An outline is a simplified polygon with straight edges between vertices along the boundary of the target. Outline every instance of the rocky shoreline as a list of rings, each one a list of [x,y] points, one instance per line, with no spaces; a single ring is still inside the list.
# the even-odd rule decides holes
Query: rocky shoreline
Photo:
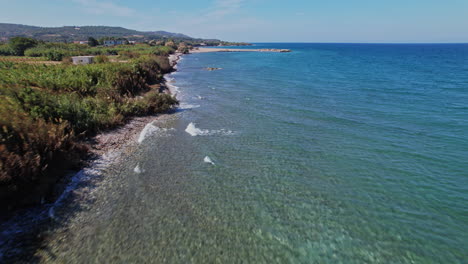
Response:
[[[103,155],[111,151],[125,147],[126,144],[136,141],[141,130],[149,123],[160,119],[167,115],[167,114],[162,114],[139,117],[132,118],[128,123],[121,127],[100,134],[96,136],[91,140],[92,144],[92,153],[99,155]],[[177,64],[183,54],[181,53],[176,53],[169,56],[169,64],[177,71]],[[166,82],[160,84],[161,91],[176,96],[176,91],[172,90],[170,85]]]

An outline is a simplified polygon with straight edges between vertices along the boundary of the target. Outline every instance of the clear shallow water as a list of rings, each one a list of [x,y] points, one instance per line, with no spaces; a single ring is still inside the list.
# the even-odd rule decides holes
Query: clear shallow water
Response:
[[[236,263],[467,263],[468,252],[468,45],[367,45],[345,44],[257,44],[258,48],[290,48],[293,53],[217,53],[188,55],[179,63],[179,72],[173,74],[184,110],[154,125],[168,129],[145,136],[140,145],[122,163],[106,170],[106,180],[93,201],[59,234],[41,254],[51,261],[100,262],[111,260],[115,262]],[[219,67],[219,71],[204,71],[204,67]],[[204,162],[207,155],[216,165]]]

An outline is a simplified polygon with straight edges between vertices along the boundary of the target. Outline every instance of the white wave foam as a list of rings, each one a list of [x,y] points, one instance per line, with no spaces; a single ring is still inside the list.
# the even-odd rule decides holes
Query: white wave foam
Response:
[[[157,127],[158,126],[154,125],[154,121],[152,122],[147,124],[143,130],[141,132],[138,139],[138,143],[140,143],[141,144],[144,140],[150,136],[157,134],[162,135],[166,132],[174,129],[169,129]]]
[[[196,105],[190,104],[182,103],[179,105],[179,109],[186,110],[194,109],[195,108],[199,108],[200,106],[201,105]]]
[[[199,95],[198,94],[197,99],[202,100],[206,98],[204,97],[203,97]]]
[[[64,191],[48,210],[48,217],[54,220],[58,220],[55,214],[55,210],[60,207],[73,191],[77,189],[80,184],[87,182],[91,183],[92,181],[96,180],[101,176],[103,171],[108,168],[110,164],[118,159],[120,152],[119,151],[107,153],[100,158],[91,163],[89,167],[84,168],[73,176],[70,182]],[[91,188],[84,188],[80,191],[83,196],[86,192],[87,197],[91,197],[93,189]]]
[[[219,135],[230,135],[234,134],[234,132],[230,130],[223,129],[217,130],[209,130],[197,128],[194,123],[190,123],[187,127],[185,131],[192,136],[200,136]]]
[[[203,134],[209,133],[209,130],[202,130],[198,128],[196,128],[194,123],[190,123],[187,127],[185,131],[192,136],[205,135]]]
[[[145,172],[145,170],[139,167],[141,166],[138,164],[137,165],[134,169],[134,171],[136,174],[140,174]]]
[[[169,88],[170,92],[176,96],[179,92],[179,87],[175,85],[174,86],[175,80],[176,79],[170,76],[174,74],[168,74],[164,77],[166,81],[166,86]]]
[[[172,95],[173,94],[175,96],[177,96],[180,91],[179,87],[170,83],[166,83],[167,88],[168,88]]]
[[[138,139],[138,143],[140,143],[141,144],[146,138],[152,134],[156,133],[159,129],[158,127],[154,126],[153,122],[149,123],[148,123],[141,132]]]
[[[215,165],[215,164],[211,159],[209,156],[207,156],[204,158],[204,162],[207,163],[212,164],[210,165]]]

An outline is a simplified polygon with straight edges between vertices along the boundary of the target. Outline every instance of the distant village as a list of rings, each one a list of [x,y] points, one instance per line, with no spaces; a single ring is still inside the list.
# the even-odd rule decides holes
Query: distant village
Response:
[[[105,46],[111,46],[122,45],[135,44],[139,44],[140,42],[135,41],[130,41],[126,39],[118,39],[114,40],[104,40],[102,45]],[[90,41],[88,40],[84,41],[73,41],[74,45],[75,44],[89,45]],[[143,42],[141,42],[141,43],[145,43]]]
[[[95,40],[93,40],[73,41],[74,44],[77,44],[95,46],[90,44],[91,41],[96,41],[96,46],[99,45],[105,46],[107,47],[121,45],[125,45],[144,44],[144,43],[157,46],[172,45],[173,41],[172,40],[168,40],[166,41],[162,40],[140,41],[128,40],[124,38],[120,38],[116,39],[104,39],[99,41]],[[209,44],[203,42],[194,44],[194,46],[210,46],[213,44]],[[222,44],[218,44],[217,46],[222,46]],[[92,39],[94,38],[89,38]]]

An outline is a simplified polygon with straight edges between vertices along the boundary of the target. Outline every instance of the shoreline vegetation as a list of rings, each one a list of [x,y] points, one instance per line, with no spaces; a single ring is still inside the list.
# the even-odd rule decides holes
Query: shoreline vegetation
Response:
[[[95,51],[106,54],[95,56],[95,63],[87,65],[72,65],[68,56],[61,58],[63,62],[50,64],[35,59],[30,50],[34,51],[36,56],[45,57],[42,51],[49,53],[43,46],[53,46],[52,51],[56,54],[69,54],[77,51],[75,44],[49,43],[39,44],[36,40],[21,38],[18,47],[11,43],[7,47],[15,51],[16,57],[0,56],[0,210],[4,219],[8,218],[16,209],[53,202],[61,192],[56,186],[63,185],[64,174],[80,170],[96,153],[92,151],[94,137],[105,132],[120,127],[136,117],[152,116],[170,111],[178,105],[177,99],[169,93],[163,76],[175,70],[169,56],[185,48],[171,43],[167,45],[128,45],[113,47],[115,53],[109,52],[109,47],[94,47]]]
[[[174,109],[179,103],[166,84],[164,75],[176,70],[177,62],[183,54],[213,52],[290,52],[290,50],[268,49],[243,49],[200,47],[195,43],[176,42],[172,41],[131,45],[89,47],[85,45],[57,43],[47,43],[27,38],[13,38],[9,44],[0,45],[0,179],[0,210],[4,218],[19,208],[53,202],[61,193],[66,185],[65,174],[80,170],[91,158],[104,153],[124,144],[129,134],[134,134],[158,114],[165,113]],[[76,55],[95,55],[95,63],[87,65],[72,65],[70,57]],[[226,43],[226,45],[236,45],[236,43]]]

